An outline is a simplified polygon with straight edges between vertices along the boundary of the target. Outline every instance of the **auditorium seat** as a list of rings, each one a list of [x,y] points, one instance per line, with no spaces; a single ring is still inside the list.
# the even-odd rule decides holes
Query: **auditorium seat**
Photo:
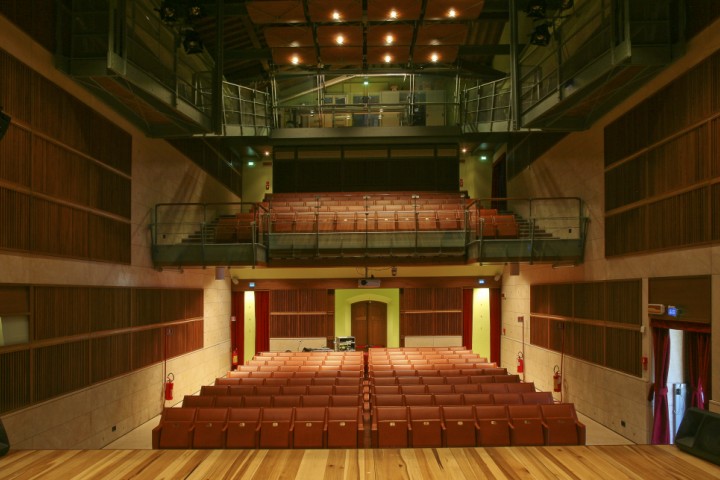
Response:
[[[227,396],[212,397],[216,400],[215,401],[213,406],[216,408],[240,408],[244,406],[244,397],[240,396],[229,395]]]
[[[288,378],[276,377],[274,375],[279,372],[274,372],[273,377],[269,378],[266,378],[264,384],[262,385],[267,386],[278,387],[287,385],[288,381]]]
[[[234,378],[230,377],[228,378],[216,378],[215,383],[215,385],[239,385],[242,379],[238,378]]]
[[[483,373],[483,375],[504,375],[508,374],[506,368],[502,367],[494,367],[490,368],[484,368],[482,369]]]
[[[280,395],[281,391],[281,387],[276,385],[264,385],[260,386],[257,386],[255,390],[255,394],[261,396],[275,396]]]
[[[242,378],[249,377],[249,372],[247,371],[229,371],[227,376],[230,378]]]
[[[476,421],[478,426],[477,441],[477,446],[506,446],[510,445],[510,424],[507,409],[507,407],[499,405],[475,405]]]
[[[494,383],[494,380],[493,376],[487,375],[474,375],[470,376],[469,381],[471,383],[477,384]]]
[[[374,385],[372,388],[372,394],[401,394],[401,386],[394,384],[396,385]]]
[[[329,407],[327,410],[327,448],[357,448],[363,446],[363,439],[364,431],[362,413],[362,409],[355,407]]]
[[[516,374],[501,374],[499,375],[492,375],[493,383],[520,383],[520,376]]]
[[[412,394],[410,395],[403,395],[404,399],[403,399],[405,406],[428,406],[434,404],[434,396],[430,394]]]
[[[307,392],[307,385],[288,385],[282,387],[281,392],[282,395],[305,395]]]
[[[311,385],[307,387],[307,395],[329,395],[333,394],[334,389],[334,385]]]
[[[457,384],[452,386],[454,393],[459,393],[463,394],[468,393],[480,393],[480,384],[469,383],[467,384]]]
[[[331,395],[330,398],[330,405],[334,407],[357,406],[361,406],[363,400],[360,395]]]
[[[326,435],[327,431],[326,416],[327,409],[323,407],[305,407],[295,409],[292,431],[293,439],[293,448],[324,448],[326,445]]]
[[[201,407],[205,408],[214,407],[216,398],[222,398],[208,395],[207,396],[201,395],[186,395],[183,397],[182,406],[184,408],[197,408]]]
[[[453,394],[439,394],[433,395],[434,399],[434,405],[463,405],[463,398],[461,394],[451,393]]]
[[[261,408],[230,408],[228,415],[226,441],[226,448],[247,448],[252,449],[258,447],[260,426]]]
[[[265,379],[266,378],[253,377],[250,377],[242,379],[241,384],[242,385],[251,385],[255,386],[264,385]],[[256,372],[250,372],[253,373],[258,373]]]
[[[530,393],[535,392],[534,382],[521,382],[519,383],[509,383],[505,384],[507,389],[507,393]]]
[[[273,398],[273,407],[298,407],[302,406],[302,397],[299,395],[278,395]]]
[[[417,385],[421,383],[421,377],[415,376],[398,376],[397,379],[397,383],[400,385]]]
[[[291,431],[294,409],[292,408],[263,408],[261,415],[259,448],[292,448],[292,440]]]
[[[454,385],[450,384],[436,384],[434,385],[426,385],[427,393],[432,394],[440,394],[461,393],[454,390]]]
[[[461,376],[459,372],[459,370],[457,374],[458,375],[451,375],[445,376],[445,383],[448,384],[462,384],[469,383],[470,376]]]
[[[547,429],[547,445],[585,445],[586,441],[586,427],[577,418],[576,412],[573,404],[553,404],[549,405],[540,405],[542,416]]]
[[[431,376],[427,375],[431,372],[423,372],[423,376],[421,378],[421,383],[428,385],[440,385],[445,384],[445,378],[441,376]],[[432,372],[437,373],[437,370]]]
[[[302,401],[303,407],[326,407],[330,406],[330,395],[315,394],[317,395],[306,395],[302,397]]]
[[[491,405],[495,404],[492,394],[476,393],[462,393],[464,405]]]
[[[408,448],[408,427],[407,408],[394,406],[379,406],[374,409],[371,431],[372,445],[377,448]]]
[[[493,394],[496,393],[508,393],[506,384],[500,383],[490,383],[486,384],[480,384],[480,392],[483,393]]]
[[[255,385],[249,385],[241,384],[243,385],[231,386],[230,387],[228,392],[230,396],[236,396],[255,395]]]
[[[527,404],[544,405],[553,404],[554,400],[551,392],[531,392],[527,393],[522,393],[522,403]]]
[[[407,395],[416,395],[428,393],[426,385],[400,385],[400,393]]]
[[[244,402],[244,407],[272,407],[272,397],[267,395],[252,395],[250,396],[243,396]]]
[[[546,442],[546,428],[543,422],[541,411],[539,405],[508,405],[508,409],[511,425],[511,444],[528,446],[537,445],[544,445]]]
[[[404,406],[404,397],[400,394],[377,394],[371,396],[371,402],[373,406]]]
[[[435,448],[443,447],[442,422],[440,407],[436,406],[408,406],[409,422],[409,439],[411,447],[420,448],[426,447]]]
[[[463,406],[442,406],[441,409],[443,420],[443,446],[450,447],[474,447],[477,441],[476,439],[477,425],[475,418],[474,407],[467,405]]]
[[[391,377],[377,377],[371,380],[373,385],[377,386],[386,385],[396,385],[398,384],[397,379],[397,377],[393,376]]]
[[[361,385],[339,385],[335,384],[333,393],[336,395],[359,395],[363,394]]]
[[[493,402],[498,405],[523,405],[523,399],[521,394],[513,393],[492,393]]]
[[[159,424],[152,431],[152,445],[154,449],[169,449],[173,448],[188,449],[192,449],[192,441],[194,422],[196,412],[196,408],[164,408]]]
[[[193,448],[200,449],[220,449],[225,448],[226,434],[228,412],[228,408],[198,408],[194,421],[193,436]]]
[[[212,396],[229,395],[229,386],[225,385],[201,385],[200,396]]]

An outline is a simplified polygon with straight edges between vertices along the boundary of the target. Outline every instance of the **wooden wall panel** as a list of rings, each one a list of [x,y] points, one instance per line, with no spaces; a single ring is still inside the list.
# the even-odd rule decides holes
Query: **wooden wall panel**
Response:
[[[160,323],[162,318],[162,304],[161,295],[162,291],[158,289],[136,289],[134,292],[133,307],[133,326],[142,326]]]
[[[590,282],[586,283],[578,283],[573,285],[574,295],[574,317],[584,319],[601,320],[605,318],[605,284],[598,282]]]
[[[611,328],[605,330],[607,336],[605,357],[606,359],[606,365],[610,368],[624,372],[638,377],[642,376],[641,362],[642,352],[642,334],[638,331],[627,330]]]
[[[188,342],[186,346],[187,352],[188,352],[204,348],[204,320],[197,320],[188,324]]]
[[[642,325],[642,284],[640,280],[621,280],[619,281],[611,281],[605,282],[606,296],[606,315],[605,319],[610,322],[639,326]]]
[[[0,188],[0,226],[0,248],[16,250],[30,250],[31,246],[30,224],[27,219],[30,218],[30,197],[24,194],[3,188]]]
[[[95,383],[132,371],[131,357],[131,333],[115,335],[92,339],[90,344],[91,352],[91,382]]]
[[[0,286],[0,316],[6,315],[23,314],[28,314],[30,311],[30,301],[29,288],[26,286]]]
[[[531,319],[530,332],[530,344],[544,348],[549,348],[549,319],[542,317],[533,315],[529,318]]]
[[[49,52],[53,52],[55,47],[55,13],[57,10],[56,2],[45,0],[3,0],[0,4],[0,11],[17,26],[24,31]]]
[[[97,215],[90,215],[87,231],[90,238],[89,251],[89,258],[101,261],[110,261],[125,264],[130,264],[131,259],[130,248],[131,235],[129,223],[119,221]]]
[[[204,313],[204,291],[200,289],[189,289],[185,291],[185,301],[187,318],[196,318],[203,317]]]
[[[700,276],[696,277],[683,277],[649,278],[648,302],[653,303],[676,306],[681,310],[677,317],[671,317],[666,315],[654,316],[661,319],[674,321],[710,324],[712,317],[711,307],[712,299],[710,276]]]
[[[605,365],[605,328],[595,325],[588,325],[575,323],[573,326],[573,334],[572,339],[574,355],[578,358],[600,365]]]
[[[131,328],[131,288],[101,288],[99,287],[90,289],[89,308],[89,312],[91,331],[96,332],[107,330]]]
[[[0,84],[0,98],[2,99],[4,111],[17,121],[21,121],[25,123],[29,123],[31,119],[31,108],[33,97],[31,93],[31,79],[34,73],[27,66],[0,48],[0,72],[3,72],[3,80]],[[3,142],[8,142],[10,138],[6,138]],[[7,2],[1,2],[0,5],[4,5]]]
[[[30,393],[30,350],[22,350],[18,351],[5,353],[0,353],[0,379],[1,383],[0,394],[0,413],[20,408],[29,404],[31,400]]]
[[[95,164],[88,164],[88,171],[89,178],[88,187],[88,206],[94,208],[124,217],[130,220],[131,212],[131,179],[116,174]]]
[[[35,401],[43,401],[53,397],[86,387],[90,384],[89,377],[90,368],[89,339],[77,342],[67,343],[39,348],[33,350],[33,365]]]
[[[161,311],[161,316],[160,321],[164,323],[167,322],[171,322],[187,318],[185,310],[185,291],[181,290],[166,290],[164,289],[160,291]]]
[[[26,130],[20,128],[14,124],[11,124],[0,142],[0,179],[12,183],[25,187],[30,187],[31,146],[31,134]],[[0,64],[0,72],[2,68]]]
[[[548,295],[549,287],[548,285],[531,285],[531,312],[542,314],[547,314],[549,311]]]
[[[572,284],[552,284],[548,286],[548,297],[549,305],[548,312],[550,315],[563,316],[572,316],[573,298],[573,288]]]
[[[611,216],[607,216],[605,220],[605,253],[607,257],[640,252],[647,250],[647,233],[646,222],[647,212],[645,207],[640,207]]]
[[[646,172],[647,162],[647,156],[641,155],[618,166],[605,172],[605,210],[608,211],[639,201],[647,197],[647,176]]]
[[[35,287],[34,292],[33,323],[34,327],[34,340],[51,339],[90,333],[90,327],[89,289],[85,287]]]
[[[188,341],[188,324],[184,323],[164,328],[165,336],[165,345],[167,358],[172,358],[180,355],[186,352],[186,348]]]
[[[132,333],[132,368],[135,370],[154,364],[163,360],[164,344],[164,329],[159,327],[153,329],[137,331]]]
[[[706,124],[701,126],[675,138],[655,148],[647,154],[647,196],[652,197],[693,185],[708,178],[709,172],[709,130]],[[625,179],[624,185],[629,187],[629,179]]]
[[[88,205],[89,160],[39,136],[34,136],[32,147],[33,151],[32,162],[32,185],[35,192],[81,205]]]
[[[660,250],[669,248],[696,245],[708,242],[710,234],[709,224],[710,220],[709,211],[708,192],[707,188],[700,188],[695,190],[674,196],[648,205],[648,249],[653,250]]]
[[[715,242],[720,241],[720,183],[719,183],[712,186],[711,193],[711,207],[710,209],[713,214],[711,217],[711,239]]]

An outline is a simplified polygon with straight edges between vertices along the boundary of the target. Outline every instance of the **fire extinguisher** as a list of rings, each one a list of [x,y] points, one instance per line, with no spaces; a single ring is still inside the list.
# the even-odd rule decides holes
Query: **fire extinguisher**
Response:
[[[524,372],[524,357],[522,352],[518,352],[517,361],[517,373],[519,374]]]
[[[232,366],[234,370],[238,365],[239,361],[238,360],[238,350],[236,346],[233,350],[232,355]]]
[[[174,375],[173,373],[169,373],[166,378],[165,389],[165,400],[173,400]]]
[[[561,392],[562,386],[562,377],[560,369],[557,365],[554,367],[553,382],[553,391],[556,392]]]

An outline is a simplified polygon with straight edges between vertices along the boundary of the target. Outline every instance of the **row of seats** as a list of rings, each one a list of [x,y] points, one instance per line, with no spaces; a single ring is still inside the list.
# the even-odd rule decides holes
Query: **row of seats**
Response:
[[[266,195],[263,202],[275,206],[306,206],[352,204],[384,205],[393,204],[401,205],[411,203],[423,204],[428,203],[459,203],[464,204],[469,200],[465,195],[461,195],[455,192],[386,192],[380,193],[352,192],[334,193],[323,192],[322,194],[284,193],[275,193]]]
[[[285,377],[271,377],[267,378],[261,377],[225,377],[216,379],[216,385],[263,385],[282,386],[286,385],[291,386],[322,385],[355,386],[364,384],[364,379],[361,377],[293,377],[289,378]]]
[[[304,233],[363,232],[370,231],[391,232],[396,231],[401,232],[463,230],[465,226],[464,212],[460,211],[424,211],[420,212],[329,212],[316,214],[312,213],[276,213],[270,214],[270,233]]]
[[[364,365],[362,357],[353,357],[346,359],[340,359],[336,357],[328,357],[324,358],[320,357],[257,357],[246,362],[246,365],[319,365],[341,367],[346,366],[350,368]]]
[[[183,400],[182,407],[221,407],[225,408],[256,407],[315,407],[344,406],[365,407],[362,394],[341,395],[337,394],[284,394],[272,395],[260,394],[238,395],[204,395],[186,395]]]
[[[521,382],[519,383],[486,383],[474,384],[470,383],[448,384],[378,385],[374,385],[370,387],[371,393],[378,394],[405,394],[460,393],[528,393],[536,391],[533,382]]]
[[[482,376],[507,375],[507,369],[500,367],[494,367],[488,368],[476,367],[473,363],[466,366],[455,364],[450,364],[444,365],[434,364],[429,366],[395,365],[378,367],[378,365],[368,370],[368,376],[372,378],[382,377],[415,376]]]
[[[471,353],[462,353],[453,351],[449,351],[445,353],[434,352],[434,353],[417,352],[404,354],[394,353],[373,354],[368,356],[368,365],[377,364],[383,364],[407,361],[427,361],[434,360],[441,362],[453,361],[459,363],[469,362],[480,363],[491,363],[484,357]]]
[[[243,395],[312,395],[316,394],[333,395],[362,395],[364,392],[364,386],[360,384],[350,385],[251,385],[226,385],[222,383],[216,383],[216,385],[206,385],[201,387],[200,395],[224,396]]]
[[[369,384],[377,386],[382,385],[418,385],[422,384],[426,385],[449,384],[462,384],[473,383],[477,384],[494,383],[520,383],[519,375],[513,374],[505,375],[464,375],[442,376],[437,375],[427,376],[429,375],[417,376],[412,375],[404,376],[374,377],[370,377]]]
[[[245,449],[262,448],[354,448],[363,447],[363,435],[364,429],[361,409],[357,407],[262,407],[258,408],[167,408],[163,411],[159,425],[152,430],[152,448],[163,448],[195,449],[206,448],[218,449],[227,448]]]
[[[526,393],[457,393],[435,394],[374,394],[370,396],[370,407],[385,406],[426,405],[466,405],[489,404],[512,405],[528,404],[533,405],[555,403],[551,392],[528,392]]]
[[[371,426],[372,446],[383,448],[502,446],[519,445],[585,445],[585,426],[579,422],[572,404],[554,404],[550,405],[502,405],[446,406],[376,407]]]
[[[364,369],[361,364],[359,367],[344,369],[328,366],[306,365],[241,365],[237,367],[236,373],[249,372],[251,376],[255,376],[260,377],[264,375],[268,377],[277,372],[285,372],[296,373],[296,377],[298,373],[306,373],[310,376],[336,376],[351,377],[362,376],[364,373]]]
[[[267,351],[259,352],[252,358],[259,359],[269,357],[281,357],[304,358],[310,358],[339,359],[343,361],[348,361],[353,359],[362,361],[364,357],[364,352],[348,351],[320,350],[311,350],[309,351],[301,351],[297,352],[287,351]]]

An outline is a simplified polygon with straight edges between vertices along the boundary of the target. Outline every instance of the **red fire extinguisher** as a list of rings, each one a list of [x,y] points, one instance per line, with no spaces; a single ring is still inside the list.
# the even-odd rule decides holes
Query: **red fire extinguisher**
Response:
[[[524,372],[524,357],[522,352],[518,352],[517,361],[517,373],[519,374]]]
[[[553,384],[553,391],[556,392],[561,392],[562,386],[562,377],[560,369],[557,365],[554,367]]]
[[[173,400],[174,375],[173,373],[169,373],[166,378],[165,389],[165,400]]]
[[[238,357],[238,350],[236,346],[233,350],[232,355],[232,366],[234,370],[238,365],[239,362]]]

